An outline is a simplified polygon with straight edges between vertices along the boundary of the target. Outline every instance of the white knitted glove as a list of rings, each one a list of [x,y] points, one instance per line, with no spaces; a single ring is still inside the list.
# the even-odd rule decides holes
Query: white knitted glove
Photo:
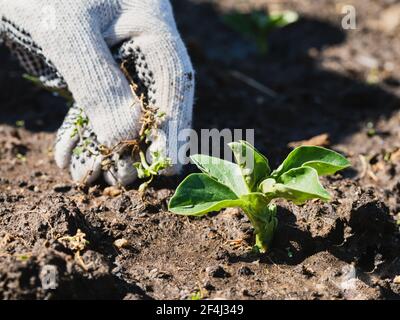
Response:
[[[119,183],[129,184],[137,177],[126,155],[114,155],[110,166],[104,166],[104,158],[97,150],[99,143],[110,148],[120,142],[137,138],[140,127],[141,108],[138,96],[133,94],[128,82],[115,60],[109,48],[124,43],[117,58],[130,60],[129,72],[148,101],[167,116],[161,128],[168,133],[168,128],[172,123],[178,130],[191,127],[194,86],[193,69],[185,47],[178,33],[169,0],[76,0],[72,1],[56,0],[0,0],[0,34],[7,44],[18,56],[22,64],[30,74],[37,77],[49,88],[68,88],[77,104],[71,110],[58,134],[55,150],[56,163],[62,168],[70,167],[74,180],[92,182],[105,170],[105,178],[111,184]],[[160,151],[167,157],[176,158],[165,145],[165,139],[158,139],[153,142],[149,149]],[[78,135],[76,129],[77,119],[86,115],[90,123],[83,125]],[[79,145],[90,145],[94,148],[93,152],[79,152]],[[164,174],[177,174],[181,168],[180,163],[175,165]],[[82,115],[77,106],[85,110]],[[178,141],[167,141],[174,144]]]

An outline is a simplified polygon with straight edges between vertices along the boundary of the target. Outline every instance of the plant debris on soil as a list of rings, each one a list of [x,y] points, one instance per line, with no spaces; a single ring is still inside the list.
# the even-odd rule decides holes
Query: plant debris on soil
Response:
[[[343,154],[352,162],[352,168],[321,181],[333,196],[331,202],[311,201],[302,206],[296,206],[285,201],[278,201],[278,229],[270,251],[266,254],[251,253],[253,229],[240,209],[227,209],[200,219],[177,216],[167,211],[167,203],[182,177],[156,179],[153,186],[140,195],[137,184],[127,190],[107,190],[103,183],[82,191],[71,182],[68,172],[60,171],[54,163],[52,149],[55,133],[67,111],[63,101],[27,83],[22,77],[23,72],[5,49],[1,48],[0,95],[0,299],[7,299],[365,299],[400,299],[400,155],[400,50],[399,25],[384,26],[376,12],[390,12],[391,1],[353,0],[359,16],[356,30],[342,30],[341,25],[341,7],[329,0],[284,2],[284,9],[299,12],[299,21],[284,28],[272,31],[268,37],[268,54],[260,55],[255,44],[224,24],[222,16],[231,11],[248,12],[262,8],[268,1],[202,0],[173,1],[178,24],[197,71],[197,101],[195,107],[195,128],[255,128],[255,147],[269,155],[273,167],[290,151],[289,146],[305,144],[322,144]],[[55,281],[50,287],[44,270],[56,270]],[[278,95],[271,96],[260,88],[269,88]]]

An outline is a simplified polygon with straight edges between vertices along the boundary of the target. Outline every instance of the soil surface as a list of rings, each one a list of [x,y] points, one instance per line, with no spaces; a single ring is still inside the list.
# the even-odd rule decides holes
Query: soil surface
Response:
[[[198,219],[176,216],[167,211],[167,202],[182,177],[158,180],[141,198],[134,186],[119,195],[106,195],[102,184],[83,191],[72,183],[67,172],[60,171],[53,162],[52,147],[56,130],[60,125],[67,110],[63,101],[33,86],[21,78],[22,70],[3,47],[0,51],[0,299],[190,299],[194,297],[240,299],[400,299],[400,238],[399,234],[400,190],[400,27],[384,15],[396,10],[395,1],[352,0],[357,12],[357,29],[345,31],[341,26],[341,6],[332,0],[274,2],[274,6],[296,10],[302,18],[296,23],[269,35],[269,53],[260,56],[255,45],[225,25],[220,17],[230,10],[249,11],[264,7],[268,1],[239,1],[235,0],[203,1],[175,0],[174,4],[178,25],[187,44],[197,71],[197,85],[194,128],[255,128],[256,146],[269,157],[272,164],[277,165],[297,142],[323,134],[316,142],[342,152],[351,160],[353,168],[322,181],[334,197],[330,203],[312,201],[301,207],[279,200],[279,227],[270,253],[263,255],[251,253],[252,229],[247,219],[238,209],[230,209]],[[57,282],[52,287],[46,286],[50,270],[56,270]],[[249,79],[263,85],[257,89]],[[277,92],[272,97],[264,87]]]

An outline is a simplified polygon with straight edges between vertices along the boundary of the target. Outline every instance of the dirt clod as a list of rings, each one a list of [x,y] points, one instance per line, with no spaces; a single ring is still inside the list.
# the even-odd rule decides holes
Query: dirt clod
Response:
[[[206,270],[207,274],[212,277],[217,278],[223,278],[230,277],[230,274],[224,270],[225,269],[221,266],[214,266],[210,267],[207,267]]]

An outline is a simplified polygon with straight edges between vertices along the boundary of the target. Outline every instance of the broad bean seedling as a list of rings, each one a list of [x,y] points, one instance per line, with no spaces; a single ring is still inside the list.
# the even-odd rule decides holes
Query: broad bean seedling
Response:
[[[238,207],[242,209],[249,219],[255,231],[255,248],[262,252],[266,252],[270,245],[277,227],[277,206],[270,201],[277,198],[284,198],[300,205],[311,199],[320,199],[326,201],[330,199],[330,195],[320,183],[319,176],[333,174],[349,166],[348,160],[338,153],[321,147],[307,146],[299,147],[292,151],[279,167],[275,170],[271,171],[268,160],[250,144],[245,141],[241,141],[228,144],[233,152],[237,164],[217,158],[204,155],[195,155],[190,158],[202,172],[189,175],[179,186],[169,203],[169,210],[174,213],[189,216],[200,216],[229,207]]]

